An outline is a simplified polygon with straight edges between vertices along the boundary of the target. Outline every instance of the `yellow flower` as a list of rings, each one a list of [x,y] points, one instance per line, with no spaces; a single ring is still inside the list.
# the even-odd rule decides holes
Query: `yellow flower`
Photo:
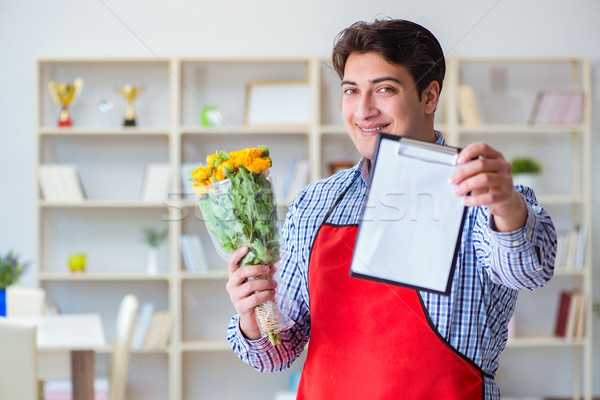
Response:
[[[271,167],[271,162],[269,158],[256,158],[248,165],[246,167],[250,172],[259,173]]]
[[[209,155],[206,158],[207,163],[210,168],[214,167],[215,161],[219,158],[217,153]]]
[[[200,183],[209,179],[212,174],[212,168],[210,167],[199,167],[192,172],[192,178],[193,178],[195,182]]]

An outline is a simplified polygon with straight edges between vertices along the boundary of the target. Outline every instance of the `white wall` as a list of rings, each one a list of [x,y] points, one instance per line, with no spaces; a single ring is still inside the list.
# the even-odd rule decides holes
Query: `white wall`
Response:
[[[33,253],[33,165],[34,161],[33,90],[33,72],[35,57],[200,56],[308,56],[329,54],[335,33],[356,20],[386,15],[413,20],[426,26],[438,37],[448,55],[584,55],[592,59],[594,72],[593,127],[600,126],[598,99],[600,91],[600,24],[600,0],[549,1],[545,0],[426,0],[422,1],[392,0],[374,0],[355,2],[344,0],[306,0],[293,2],[278,0],[170,0],[91,1],[71,0],[33,1],[1,0],[0,5],[0,181],[0,253],[13,248],[31,260]],[[596,361],[600,358],[600,319],[595,320]],[[600,212],[595,212],[593,230],[596,244],[600,239]],[[600,393],[600,362],[596,362],[595,381],[595,393]],[[600,186],[596,185],[593,191],[594,210],[600,205]],[[598,133],[594,139],[595,154],[600,148],[600,139]],[[594,170],[599,172],[600,156],[594,160]],[[600,280],[600,269],[596,267],[596,288]],[[595,265],[600,264],[600,254],[595,250]]]

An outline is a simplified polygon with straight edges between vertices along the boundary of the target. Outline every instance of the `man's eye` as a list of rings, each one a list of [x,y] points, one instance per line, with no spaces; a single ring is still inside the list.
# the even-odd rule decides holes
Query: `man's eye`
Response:
[[[391,93],[395,90],[393,88],[389,87],[383,87],[379,89],[378,88],[378,92],[383,93]]]
[[[343,92],[345,95],[350,95],[356,93],[356,90],[354,89],[344,89]]]

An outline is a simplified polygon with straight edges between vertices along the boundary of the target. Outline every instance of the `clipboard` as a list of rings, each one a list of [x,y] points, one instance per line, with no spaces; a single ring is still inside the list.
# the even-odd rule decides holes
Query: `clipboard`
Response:
[[[456,164],[459,148],[448,146],[382,133],[378,138],[368,187],[367,198],[363,208],[350,270],[350,276],[390,284],[447,295],[450,290],[466,212],[462,197],[455,195],[448,177],[461,166]]]

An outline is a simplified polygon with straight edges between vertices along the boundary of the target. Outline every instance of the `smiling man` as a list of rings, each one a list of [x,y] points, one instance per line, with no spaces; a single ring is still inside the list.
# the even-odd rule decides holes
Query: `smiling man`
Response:
[[[434,114],[439,101],[445,70],[444,56],[437,39],[423,26],[404,20],[378,20],[371,23],[359,22],[340,32],[333,50],[333,65],[342,81],[342,113],[347,131],[362,158],[356,166],[310,185],[301,192],[289,209],[283,231],[286,252],[280,264],[278,285],[272,280],[247,280],[270,269],[266,266],[237,266],[247,249],[243,248],[234,253],[229,262],[230,273],[227,290],[238,314],[231,319],[228,339],[235,353],[244,361],[260,371],[279,371],[289,367],[311,339],[297,399],[436,399],[455,400],[500,399],[500,392],[493,379],[507,338],[507,326],[513,312],[519,290],[533,290],[542,286],[552,278],[556,240],[555,230],[549,215],[537,205],[532,189],[513,186],[509,164],[499,152],[483,143],[471,144],[460,151],[459,163],[464,164],[450,179],[458,196],[472,193],[464,198],[467,212],[450,292],[447,296],[349,278],[349,269],[361,212],[366,196],[370,165],[379,132],[444,144],[443,133],[434,130]],[[273,347],[261,334],[252,313],[255,306],[274,296],[293,323],[281,332],[282,344]],[[402,264],[402,254],[398,254],[397,263]]]

